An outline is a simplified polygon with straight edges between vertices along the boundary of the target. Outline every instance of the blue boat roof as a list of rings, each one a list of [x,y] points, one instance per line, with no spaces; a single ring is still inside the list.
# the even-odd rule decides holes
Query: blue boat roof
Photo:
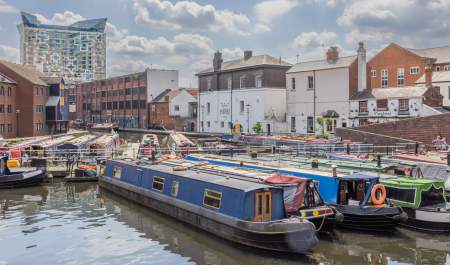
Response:
[[[342,176],[341,175],[340,179],[347,180],[370,180],[379,179],[379,176],[377,175],[373,175],[369,173],[365,173],[359,172],[358,173],[354,173],[350,175]]]
[[[70,25],[66,26],[56,25],[41,24],[38,20],[36,16],[22,11],[21,13],[22,21],[23,25],[30,27],[50,29],[63,30],[83,31],[96,32],[104,32],[105,30],[107,18],[94,19],[79,21]]]
[[[197,172],[193,170],[188,169],[184,171],[173,171],[173,167],[165,165],[146,165],[141,164],[137,165],[131,162],[126,161],[122,160],[113,160],[115,161],[128,164],[132,166],[136,166],[141,167],[148,168],[152,170],[157,170],[162,172],[180,176],[191,179],[202,181],[202,182],[214,184],[234,189],[240,190],[246,192],[263,189],[279,189],[273,186],[232,178],[208,173],[201,172]]]

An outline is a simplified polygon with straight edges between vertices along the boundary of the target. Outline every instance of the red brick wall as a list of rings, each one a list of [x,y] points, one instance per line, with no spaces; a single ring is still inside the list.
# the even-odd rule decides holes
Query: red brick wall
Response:
[[[163,125],[166,129],[173,130],[175,127],[175,123],[174,118],[169,116],[169,103],[167,102],[153,102],[149,104],[150,106],[150,124],[156,124]]]
[[[404,68],[405,76],[405,86],[414,86],[416,81],[424,74],[425,60],[404,48],[392,43],[372,58],[367,64],[367,72],[368,88],[381,88],[381,69],[388,69],[388,87],[397,87],[397,68]],[[419,74],[410,74],[409,69],[413,66],[418,66],[420,70]],[[376,70],[376,77],[372,79],[371,74],[371,70]]]
[[[367,144],[368,143],[380,142],[378,139],[372,139],[371,135],[358,132],[366,132],[393,137],[430,144],[436,137],[438,134],[450,140],[450,113],[443,114],[402,120],[377,124],[368,125],[350,129],[342,128],[336,129],[336,135],[345,139],[360,141],[361,137],[365,136]]]

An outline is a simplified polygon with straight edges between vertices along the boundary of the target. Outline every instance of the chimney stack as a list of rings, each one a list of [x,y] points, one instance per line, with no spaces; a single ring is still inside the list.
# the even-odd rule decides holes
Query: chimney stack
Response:
[[[222,55],[220,51],[218,51],[214,54],[213,65],[213,69],[216,73],[216,71],[220,71],[221,69],[221,65],[223,61],[222,59]]]
[[[328,50],[326,54],[327,60],[328,62],[332,62],[336,61],[339,57],[339,55],[338,48],[335,46],[331,46]]]
[[[425,72],[425,84],[426,88],[428,88],[432,87],[432,73],[433,75],[432,69],[432,65],[431,60],[428,60],[426,63],[424,70]]]
[[[252,51],[251,50],[248,50],[244,51],[244,60],[247,60],[251,58],[252,56]]]
[[[364,43],[359,41],[358,46],[357,54],[358,66],[358,92],[360,92],[366,89],[367,87],[367,75],[366,54],[366,50],[364,47]]]

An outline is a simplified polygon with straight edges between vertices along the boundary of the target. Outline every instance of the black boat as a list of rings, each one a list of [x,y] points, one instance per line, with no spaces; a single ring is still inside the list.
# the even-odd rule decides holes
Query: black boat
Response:
[[[41,184],[44,180],[46,176],[45,170],[38,169],[34,168],[15,168],[9,169],[7,165],[8,156],[4,156],[0,158],[0,189],[13,188],[17,188],[33,186]]]

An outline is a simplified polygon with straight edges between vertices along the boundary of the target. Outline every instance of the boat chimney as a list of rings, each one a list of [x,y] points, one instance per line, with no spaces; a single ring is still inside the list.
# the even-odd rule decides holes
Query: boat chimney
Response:
[[[335,165],[333,165],[331,166],[332,170],[332,175],[333,177],[337,177],[337,166]]]

